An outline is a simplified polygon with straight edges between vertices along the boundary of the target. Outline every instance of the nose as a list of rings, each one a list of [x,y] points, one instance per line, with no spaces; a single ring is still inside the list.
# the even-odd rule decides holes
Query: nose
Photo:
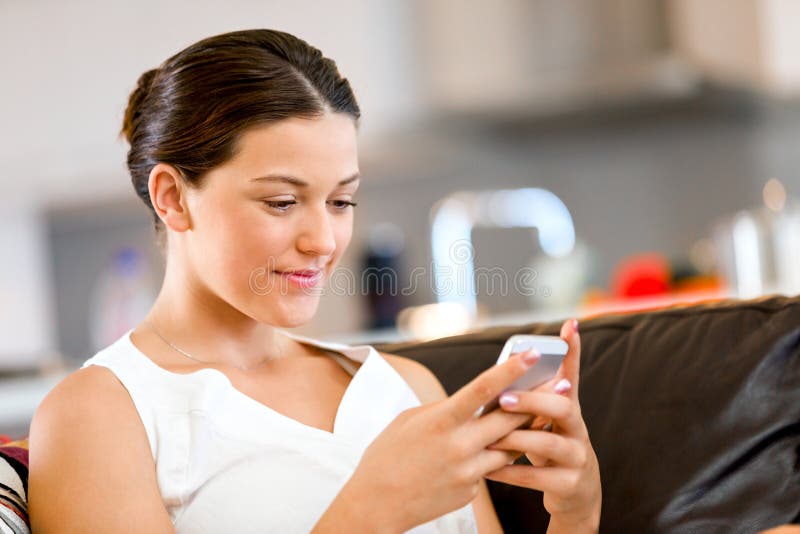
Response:
[[[323,256],[328,256],[332,255],[336,248],[336,244],[334,228],[334,224],[326,210],[311,210],[304,215],[301,230],[297,239],[297,247],[302,253]]]

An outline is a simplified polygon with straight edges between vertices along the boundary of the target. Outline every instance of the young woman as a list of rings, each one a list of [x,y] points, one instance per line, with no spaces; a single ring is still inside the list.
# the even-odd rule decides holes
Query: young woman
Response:
[[[319,290],[351,241],[354,196],[359,184],[356,135],[360,111],[349,85],[329,59],[300,39],[274,30],[249,30],[218,35],[193,44],[142,76],[129,101],[122,130],[130,144],[128,163],[135,191],[152,212],[159,242],[167,261],[162,289],[145,320],[59,383],[40,404],[30,428],[30,514],[34,532],[152,533],[273,532],[502,532],[483,478],[542,490],[551,516],[549,532],[594,532],[598,526],[601,500],[599,470],[578,405],[579,340],[576,321],[565,323],[561,334],[571,346],[558,378],[477,419],[475,410],[502,392],[537,359],[532,353],[488,370],[449,398],[432,372],[412,360],[378,352],[372,347],[327,343],[283,331],[311,320],[318,306]],[[536,467],[509,464],[524,452]]]

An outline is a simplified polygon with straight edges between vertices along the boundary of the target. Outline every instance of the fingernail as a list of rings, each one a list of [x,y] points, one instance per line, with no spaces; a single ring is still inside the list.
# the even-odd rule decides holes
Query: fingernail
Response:
[[[533,364],[541,358],[541,354],[535,349],[531,349],[525,352],[524,352],[522,356],[522,360],[529,366]]]
[[[565,378],[559,381],[554,387],[554,391],[559,394],[567,393],[571,388],[571,384],[569,380]]]
[[[512,393],[505,392],[501,395],[499,399],[499,403],[503,406],[509,406],[507,407],[515,406],[518,402],[518,397]]]
[[[572,322],[573,329],[575,333],[579,332],[579,324],[577,319],[573,319]]]

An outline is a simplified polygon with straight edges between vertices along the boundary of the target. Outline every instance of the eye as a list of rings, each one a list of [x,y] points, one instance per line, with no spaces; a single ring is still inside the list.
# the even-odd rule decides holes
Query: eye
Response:
[[[337,210],[343,211],[353,207],[357,206],[357,203],[351,201],[341,200],[333,200],[331,202]]]
[[[284,212],[288,211],[291,205],[297,204],[297,201],[293,200],[282,200],[280,201],[263,201],[264,204],[273,209],[280,212]]]

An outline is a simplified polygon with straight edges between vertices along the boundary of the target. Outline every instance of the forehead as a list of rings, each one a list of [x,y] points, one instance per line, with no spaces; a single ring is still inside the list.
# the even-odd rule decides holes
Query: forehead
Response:
[[[246,131],[240,139],[238,153],[224,166],[241,175],[243,180],[273,172],[282,172],[310,180],[321,179],[339,180],[358,172],[356,127],[351,117],[338,113],[328,113],[317,118],[289,118],[268,125],[255,127]]]

